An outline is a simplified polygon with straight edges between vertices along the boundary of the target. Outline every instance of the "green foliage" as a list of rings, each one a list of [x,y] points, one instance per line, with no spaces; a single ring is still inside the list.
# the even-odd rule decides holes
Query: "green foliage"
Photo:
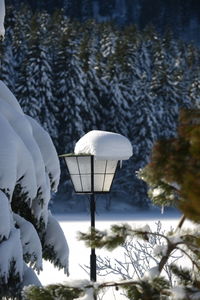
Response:
[[[20,295],[21,287],[19,275],[16,275],[15,272],[15,263],[13,260],[10,264],[9,269],[9,274],[7,282],[6,283],[5,278],[1,278],[0,276],[0,299],[4,299],[3,298],[15,300],[16,299],[20,299]]]
[[[48,261],[52,263],[56,267],[59,269],[62,269],[63,267],[63,266],[60,261],[58,257],[56,260],[56,253],[54,247],[50,245],[43,245],[43,258]]]
[[[181,284],[185,286],[189,284],[193,283],[192,273],[191,270],[177,266],[178,265],[172,264],[170,268],[173,274],[178,278],[179,282],[179,284]]]
[[[129,279],[127,283],[119,282],[112,285],[117,286],[125,289],[129,299],[166,299],[170,299],[169,297],[173,292],[173,288],[177,281],[173,282],[172,274],[178,279],[178,283],[185,288],[185,292],[187,296],[185,299],[192,299],[192,295],[199,292],[200,284],[200,279],[199,275],[200,267],[200,253],[199,249],[200,245],[199,227],[195,227],[192,229],[181,229],[183,218],[178,225],[177,229],[172,230],[166,234],[158,232],[152,232],[148,227],[140,228],[133,228],[130,226],[125,224],[121,225],[115,225],[111,227],[110,231],[99,231],[97,230],[87,234],[81,234],[80,238],[86,241],[88,246],[96,247],[100,248],[104,247],[107,249],[111,250],[121,245],[126,243],[127,238],[141,238],[147,243],[150,241],[151,237],[160,238],[163,240],[162,245],[159,245],[154,254],[157,260],[156,262],[157,266],[154,268],[150,268],[145,276],[135,281]],[[175,255],[177,249],[179,253],[180,262],[187,260],[191,268],[185,269],[169,262],[171,257]],[[168,272],[172,272],[168,278],[161,276],[165,274],[163,271],[166,267],[168,264]]]
[[[197,222],[200,221],[199,199],[200,189],[199,181],[200,169],[200,138],[199,140],[200,132],[200,110],[196,109],[191,110],[182,110],[179,120],[178,131],[177,137],[167,140],[158,141],[155,145],[152,152],[151,162],[139,173],[141,178],[150,184],[150,195],[156,204],[176,204],[184,213],[187,217]]]
[[[127,292],[128,299],[133,300],[166,300],[168,299],[169,291],[169,285],[168,281],[165,278],[161,277],[157,277],[150,281],[146,280],[142,280],[135,285],[128,285],[124,287]]]
[[[23,299],[26,300],[54,300],[58,299],[63,300],[72,300],[84,295],[84,293],[82,289],[78,288],[69,287],[65,285],[59,284],[52,284],[45,287],[38,287],[34,286],[26,287],[23,292]]]
[[[109,250],[113,250],[114,249],[125,242],[126,238],[129,236],[135,237],[148,241],[149,228],[146,229],[146,232],[143,228],[141,229],[139,228],[135,230],[131,228],[132,227],[127,224],[124,224],[120,225],[112,225],[111,227],[111,231],[109,232],[105,231],[101,231],[96,229],[91,228],[91,231],[88,233],[83,233],[79,232],[79,239],[85,241],[87,246],[90,247],[95,247],[102,248],[104,247]]]

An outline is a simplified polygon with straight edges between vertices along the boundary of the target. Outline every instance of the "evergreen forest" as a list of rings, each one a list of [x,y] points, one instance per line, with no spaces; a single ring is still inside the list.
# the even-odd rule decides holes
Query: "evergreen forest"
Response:
[[[95,129],[110,131],[119,133],[129,138],[133,146],[133,156],[118,173],[113,190],[107,201],[123,201],[134,206],[147,207],[149,203],[146,184],[137,178],[134,174],[141,168],[145,166],[149,159],[152,147],[155,141],[175,136],[179,110],[183,108],[200,107],[200,52],[197,46],[175,39],[171,31],[167,30],[161,35],[150,25],[141,30],[134,25],[128,25],[121,28],[112,22],[97,23],[94,19],[83,22],[72,20],[65,16],[62,9],[58,9],[51,14],[45,11],[33,11],[24,4],[17,9],[11,6],[7,6],[6,23],[6,37],[0,43],[1,61],[1,78],[16,96],[25,113],[36,119],[50,134],[56,147],[58,154],[73,152],[74,146],[80,137],[89,131]],[[66,176],[66,172],[63,167],[60,190],[58,196],[65,192],[65,197],[70,201],[72,192],[71,184]]]
[[[136,24],[141,29],[145,28],[150,22],[157,29],[159,33],[163,33],[169,25],[176,37],[181,38],[186,41],[190,41],[193,40],[196,44],[200,45],[199,31],[200,21],[200,2],[197,0],[189,0],[185,1],[181,0],[55,0],[6,0],[7,5],[14,5],[15,7],[19,7],[24,3],[29,4],[32,10],[46,10],[51,13],[56,9],[63,9],[64,14],[72,20],[77,20],[83,22],[90,19],[94,19],[98,22],[114,21],[119,26],[124,26],[132,24]]]

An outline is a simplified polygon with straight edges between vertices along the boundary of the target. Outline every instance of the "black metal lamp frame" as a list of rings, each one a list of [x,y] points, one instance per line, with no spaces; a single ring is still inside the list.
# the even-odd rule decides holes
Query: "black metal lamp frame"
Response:
[[[86,156],[91,157],[91,191],[87,192],[82,191],[82,192],[75,192],[79,194],[90,194],[90,207],[91,225],[91,233],[94,229],[95,231],[95,221],[96,203],[96,199],[95,194],[98,193],[108,193],[111,191],[105,191],[95,192],[94,189],[94,156],[92,155],[80,155],[69,154],[59,155],[64,158],[67,156],[68,157],[73,157]],[[97,277],[96,274],[96,257],[95,248],[91,247],[90,262],[90,280],[94,282],[95,282]],[[116,167],[115,172],[113,178],[110,188],[111,189],[116,172],[117,166]],[[67,165],[67,168],[70,175],[72,175],[74,174],[70,174],[70,172]],[[71,176],[70,177],[73,185],[73,182]]]
[[[90,203],[90,207],[91,225],[91,231],[95,230],[95,220],[96,204],[96,200],[94,190],[94,156],[91,156],[91,188]],[[96,282],[96,257],[95,248],[91,247],[90,262],[90,280]]]
[[[94,191],[94,175],[102,174],[104,173],[94,173],[94,157],[93,155],[85,154],[76,155],[71,153],[69,154],[65,154],[58,156],[62,158],[68,157],[72,157],[77,159],[77,164],[79,168],[79,174],[71,174],[67,164],[65,160],[66,167],[67,165],[68,172],[70,175],[70,179],[72,183],[73,187],[74,185],[71,175],[78,175],[81,177],[81,174],[78,159],[76,158],[81,157],[89,157],[91,160],[91,172],[90,170],[91,176],[91,187],[90,191],[84,191],[83,185],[82,187],[82,191],[76,191],[75,187],[74,186],[75,193],[80,194],[94,194],[92,193],[99,194],[104,194],[109,193],[112,187],[113,183],[116,173],[117,165],[114,173],[110,173],[110,174],[114,174],[110,187],[109,191],[103,191],[105,190],[99,191]],[[104,176],[107,174],[108,174],[105,169]],[[105,176],[104,178],[104,183],[105,181]],[[107,164],[106,162],[106,166],[107,168]],[[79,179],[81,180],[81,178]],[[81,184],[82,186],[82,183]],[[104,184],[103,185],[104,187]]]

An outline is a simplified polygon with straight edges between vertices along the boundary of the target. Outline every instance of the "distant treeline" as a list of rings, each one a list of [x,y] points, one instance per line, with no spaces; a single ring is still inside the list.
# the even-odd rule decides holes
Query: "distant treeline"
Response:
[[[140,31],[133,25],[119,29],[114,24],[107,22],[98,24],[94,21],[89,21],[82,23],[72,21],[63,14],[61,10],[57,10],[52,16],[43,11],[32,12],[27,6],[21,6],[20,10],[16,10],[12,7],[7,7],[6,32],[6,38],[1,44],[1,78],[11,89],[18,99],[25,113],[34,117],[47,129],[53,139],[59,154],[73,151],[74,144],[83,134],[93,129],[107,130],[120,133],[128,137],[132,141],[134,155],[132,159],[116,181],[115,190],[119,190],[123,198],[134,204],[144,205],[147,201],[146,192],[146,187],[134,177],[134,173],[147,162],[153,144],[156,139],[175,136],[178,113],[181,107],[189,107],[193,105],[200,105],[200,54],[199,49],[192,45],[174,39],[169,30],[162,37],[150,26]]]
[[[72,20],[80,21],[83,22],[90,19],[94,19],[98,22],[112,21],[120,26],[124,26],[132,24],[136,24],[141,29],[145,28],[148,24],[152,24],[158,32],[163,33],[167,27],[170,27],[176,36],[188,41],[194,40],[196,43],[200,44],[199,31],[200,21],[200,4],[199,0],[189,0],[185,1],[181,0],[55,0],[6,0],[7,5],[11,4],[17,8],[24,4],[29,4],[32,10],[45,10],[52,14],[57,9],[62,9],[65,15]]]

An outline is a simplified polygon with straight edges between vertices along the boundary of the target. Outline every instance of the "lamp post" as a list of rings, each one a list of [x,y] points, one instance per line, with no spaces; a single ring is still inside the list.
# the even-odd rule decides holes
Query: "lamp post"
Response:
[[[96,203],[95,194],[105,193],[109,193],[112,185],[113,179],[115,175],[117,167],[118,160],[113,160],[97,159],[92,155],[88,155],[81,154],[77,155],[73,154],[65,154],[61,155],[65,160],[74,188],[75,192],[79,194],[90,194],[90,204],[91,226],[91,230],[95,229],[95,217]],[[95,248],[91,248],[90,263],[90,277],[91,281],[96,281],[96,259]]]

